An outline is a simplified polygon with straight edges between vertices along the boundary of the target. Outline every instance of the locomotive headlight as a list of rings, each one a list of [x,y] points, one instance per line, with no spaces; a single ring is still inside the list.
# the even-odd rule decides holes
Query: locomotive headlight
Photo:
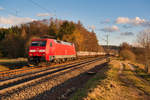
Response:
[[[39,52],[45,52],[45,50],[39,50]]]
[[[35,52],[37,50],[31,50],[28,52]]]

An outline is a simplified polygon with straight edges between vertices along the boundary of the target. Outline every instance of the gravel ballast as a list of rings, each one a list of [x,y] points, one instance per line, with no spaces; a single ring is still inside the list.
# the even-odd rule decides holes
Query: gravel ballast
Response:
[[[1,97],[1,100],[27,100],[31,99],[35,100],[35,96],[36,98],[36,100],[39,98],[39,100],[41,100],[41,98],[44,100],[55,100],[51,98],[47,98],[49,97],[48,93],[44,93],[47,91],[53,92],[58,85],[60,85],[66,81],[74,77],[76,77],[82,73],[83,73],[93,68],[98,65],[99,65],[104,62],[105,62],[105,60],[101,60],[99,61],[98,61],[94,63],[87,65],[85,65],[85,66],[78,69],[77,69],[70,71],[68,69],[68,72],[64,71],[64,73],[61,72],[61,75],[56,76],[58,77],[49,78],[48,80],[41,82],[40,83],[40,84],[31,85],[31,86],[25,88],[20,90],[21,91],[17,91],[17,92],[10,95],[9,94]],[[73,91],[76,89],[74,88],[70,89]],[[42,94],[43,92],[44,94],[44,95]],[[42,95],[40,95],[41,93]],[[39,96],[43,96],[41,97]]]

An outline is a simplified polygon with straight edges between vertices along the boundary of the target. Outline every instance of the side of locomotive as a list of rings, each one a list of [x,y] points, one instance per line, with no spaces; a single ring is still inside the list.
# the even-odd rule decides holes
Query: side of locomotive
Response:
[[[51,62],[59,62],[60,60],[75,59],[76,57],[76,53],[74,44],[66,42],[60,41],[54,39],[50,39],[46,38],[48,39],[33,39],[31,44],[29,48],[28,60],[31,64],[32,62],[37,63],[42,61]]]

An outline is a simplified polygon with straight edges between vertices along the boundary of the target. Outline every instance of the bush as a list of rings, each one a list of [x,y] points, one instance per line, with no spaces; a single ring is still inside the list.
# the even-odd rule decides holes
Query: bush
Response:
[[[3,56],[1,50],[0,53],[0,57],[2,57]]]
[[[134,53],[132,51],[128,50],[121,50],[120,53],[120,58],[121,56],[124,60],[128,60],[135,61],[136,57]]]
[[[24,55],[25,50],[24,47],[24,43],[25,41],[20,37],[18,36],[20,35],[11,34],[9,35],[8,35],[7,39],[2,40],[0,46],[1,46],[0,49],[4,57],[8,57],[12,58],[23,57]]]

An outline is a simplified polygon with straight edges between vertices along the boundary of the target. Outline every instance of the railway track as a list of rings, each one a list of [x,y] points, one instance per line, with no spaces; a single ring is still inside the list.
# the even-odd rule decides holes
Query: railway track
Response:
[[[18,77],[25,76],[26,75],[38,73],[43,71],[51,69],[55,69],[55,68],[69,65],[77,63],[83,61],[88,60],[86,59],[79,59],[79,60],[71,62],[67,62],[62,64],[57,64],[48,66],[38,67],[33,66],[35,67],[31,67],[23,69],[19,69],[7,71],[0,72],[0,82],[11,79]],[[91,59],[90,57],[89,59]]]
[[[71,64],[69,64],[65,66],[58,67],[52,68],[48,68],[39,72],[30,74],[25,74],[27,75],[22,76],[7,80],[3,81],[0,82],[0,95],[1,97],[6,95],[11,94],[22,89],[31,85],[41,83],[39,82],[45,81],[50,78],[53,78],[73,70],[81,68],[87,65],[95,62],[101,60],[105,59],[105,57],[101,58],[95,58],[88,60],[81,61],[77,63],[78,62]]]

